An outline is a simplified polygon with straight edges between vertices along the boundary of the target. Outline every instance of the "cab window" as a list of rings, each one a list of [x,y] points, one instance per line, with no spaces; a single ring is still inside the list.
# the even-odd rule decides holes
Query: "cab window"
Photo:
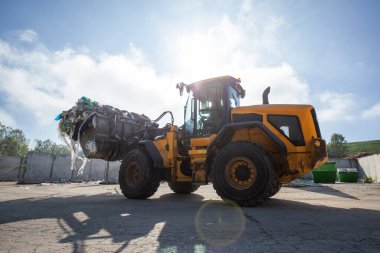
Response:
[[[296,146],[303,146],[306,144],[305,143],[301,127],[300,122],[298,117],[294,115],[268,115],[267,118],[269,123],[273,125],[280,133],[288,139]]]
[[[214,133],[216,133],[219,124],[223,118],[223,108],[222,89],[219,87],[211,87],[206,89],[204,93],[195,94],[195,119],[196,123],[194,129],[195,135],[200,137],[204,137],[209,136]]]
[[[231,87],[229,87],[228,90],[229,103],[230,108],[232,108],[239,107],[240,105],[240,98],[236,90]]]

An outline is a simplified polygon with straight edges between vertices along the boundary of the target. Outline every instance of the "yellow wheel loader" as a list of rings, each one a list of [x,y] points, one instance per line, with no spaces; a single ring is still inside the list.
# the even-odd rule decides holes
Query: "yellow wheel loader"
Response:
[[[106,116],[97,110],[79,123],[75,131],[85,155],[90,158],[98,158],[110,161],[121,160],[119,179],[120,188],[127,198],[138,199],[147,199],[157,191],[161,181],[167,181],[173,192],[180,194],[189,194],[195,191],[202,185],[211,183],[220,197],[224,200],[232,201],[241,206],[257,206],[278,192],[283,184],[298,178],[327,161],[326,143],[321,136],[315,109],[310,105],[268,104],[269,87],[263,92],[263,105],[240,106],[240,100],[246,95],[239,79],[229,76],[222,76],[189,84],[180,83],[176,85],[182,96],[185,90],[188,96],[184,112],[184,124],[180,127],[173,125],[173,120],[161,129],[155,121],[151,121],[145,116],[122,111],[123,115],[116,113]],[[160,118],[169,112],[165,112]]]

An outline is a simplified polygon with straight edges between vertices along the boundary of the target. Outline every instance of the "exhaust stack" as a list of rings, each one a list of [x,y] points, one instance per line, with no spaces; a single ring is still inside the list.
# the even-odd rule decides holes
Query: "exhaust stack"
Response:
[[[269,104],[269,101],[268,96],[270,92],[270,86],[268,87],[264,90],[262,97],[263,99],[263,104]]]

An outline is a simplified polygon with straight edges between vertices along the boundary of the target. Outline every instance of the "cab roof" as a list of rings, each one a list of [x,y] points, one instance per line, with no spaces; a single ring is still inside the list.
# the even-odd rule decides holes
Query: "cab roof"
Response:
[[[188,85],[186,87],[187,92],[190,92],[190,90],[194,92],[201,90],[206,87],[220,86],[227,87],[229,86],[235,89],[243,99],[244,95],[245,97],[245,91],[240,84],[240,80],[241,79],[232,77],[233,76],[225,75],[227,76],[223,76],[211,78],[195,82]]]

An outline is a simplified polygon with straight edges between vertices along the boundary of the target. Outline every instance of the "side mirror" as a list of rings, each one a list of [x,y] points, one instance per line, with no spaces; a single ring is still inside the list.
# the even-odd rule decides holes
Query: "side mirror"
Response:
[[[183,95],[183,91],[184,89],[187,85],[182,82],[181,83],[177,83],[176,86],[177,89],[179,89],[180,95],[181,97]]]
[[[244,98],[246,94],[246,92],[243,88],[241,92],[241,98]]]

